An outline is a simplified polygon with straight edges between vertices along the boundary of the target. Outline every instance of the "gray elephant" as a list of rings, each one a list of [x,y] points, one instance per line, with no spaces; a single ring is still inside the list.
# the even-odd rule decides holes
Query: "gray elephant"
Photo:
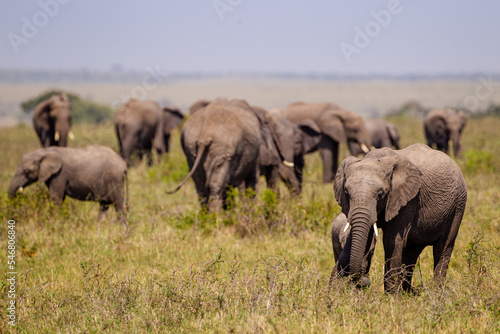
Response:
[[[143,101],[135,99],[131,99],[116,110],[114,123],[119,145],[120,153],[130,167],[132,163],[131,158],[132,153],[136,153],[141,161],[145,153],[146,154],[149,166],[153,164],[152,152],[153,148],[159,156],[168,151],[169,147],[169,140],[172,130],[181,124],[183,120],[183,116],[178,109],[170,108],[161,109],[157,102],[151,101]]]
[[[67,196],[80,200],[98,201],[100,205],[99,220],[105,213],[112,203],[121,219],[124,220],[124,182],[126,182],[127,166],[123,159],[107,146],[93,145],[82,148],[74,148],[52,147],[39,149],[23,155],[20,161],[8,191],[9,197],[13,198],[19,190],[37,181],[45,183],[49,190],[50,198],[57,204],[61,204]]]
[[[447,154],[449,150],[449,141],[451,140],[453,144],[454,153],[456,157],[461,157],[462,147],[460,140],[461,134],[467,123],[467,116],[462,112],[458,113],[451,109],[435,109],[428,113],[424,120],[424,128],[427,141],[429,147],[433,147],[435,145],[437,149]]]
[[[346,141],[351,153],[355,156],[362,153],[367,153],[371,144],[363,118],[353,112],[347,111],[332,103],[311,104],[300,102],[289,105],[284,111],[285,117],[294,123],[298,124],[306,119],[314,121],[322,133],[322,137],[318,146],[311,151],[319,150],[323,163],[323,182],[327,183],[333,181],[338,163],[339,143],[345,143]]]
[[[191,176],[194,181],[201,205],[212,211],[216,211],[221,207],[226,208],[226,204],[228,186],[255,189],[258,181],[258,164],[261,136],[261,128],[259,119],[251,108],[243,101],[236,101],[216,100],[204,108],[203,112],[196,112],[186,121],[181,130],[181,142],[190,170],[188,175],[172,193],[180,189]]]
[[[422,144],[414,144],[402,150],[396,151],[386,148],[371,151],[361,160],[354,157],[348,157],[340,164],[334,183],[335,196],[351,226],[351,232],[334,270],[341,275],[349,275],[361,286],[369,284],[363,264],[370,242],[378,227],[382,228],[385,260],[384,288],[386,292],[410,291],[413,271],[418,258],[424,248],[429,245],[433,245],[434,263],[434,279],[439,280],[444,279],[464,212],[467,198],[467,190],[463,176],[459,167],[451,158]]]
[[[38,104],[33,115],[33,126],[40,140],[42,147],[55,146],[67,146],[67,139],[68,137],[72,138],[73,136],[70,130],[71,128],[71,104],[69,98],[65,93],[60,95],[54,95]]]

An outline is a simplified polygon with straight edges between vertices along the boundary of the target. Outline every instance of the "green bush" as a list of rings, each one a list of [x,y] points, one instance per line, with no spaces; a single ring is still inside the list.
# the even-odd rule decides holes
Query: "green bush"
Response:
[[[466,159],[466,163],[465,167],[467,172],[483,172],[490,173],[495,171],[495,163],[493,154],[490,153],[484,150],[467,150],[464,155],[465,159]]]

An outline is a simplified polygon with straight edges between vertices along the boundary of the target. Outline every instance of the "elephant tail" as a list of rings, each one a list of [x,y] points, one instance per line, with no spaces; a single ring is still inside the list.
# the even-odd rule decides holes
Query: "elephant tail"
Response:
[[[190,171],[183,181],[172,191],[166,191],[167,194],[173,194],[177,192],[193,175],[199,166],[206,150],[206,148],[210,145],[208,144],[201,144],[198,148],[196,158],[192,167]]]

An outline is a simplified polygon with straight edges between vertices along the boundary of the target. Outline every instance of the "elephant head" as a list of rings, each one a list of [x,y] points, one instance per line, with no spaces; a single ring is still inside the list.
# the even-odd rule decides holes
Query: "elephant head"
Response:
[[[40,103],[37,107],[33,116],[33,121],[35,129],[37,132],[44,147],[51,146],[67,146],[67,138],[72,136],[70,130],[72,121],[71,120],[71,104],[69,98],[65,93],[60,95],[54,95],[47,100]]]
[[[368,153],[371,146],[371,141],[363,118],[355,113],[341,108],[334,104],[326,103],[323,110],[315,120],[315,121],[321,129],[323,133],[337,142],[346,142],[352,154],[356,156],[362,153]]]
[[[400,134],[398,128],[394,125],[388,122],[385,122],[387,132],[391,141],[392,145],[398,150],[400,149]]]
[[[63,163],[61,157],[54,152],[46,149],[38,149],[23,156],[16,170],[15,175],[9,187],[8,194],[10,198],[15,197],[17,191],[37,181],[42,182],[47,182],[56,174],[61,170]]]
[[[279,166],[279,174],[282,179],[295,194],[301,193],[302,176],[302,172],[304,165],[304,160],[303,156],[307,153],[317,149],[321,138],[321,132],[319,128],[313,121],[306,119],[301,121],[297,124],[290,122],[283,114],[282,109],[273,109],[265,114],[265,118],[280,155],[282,156],[282,162]]]
[[[372,238],[377,234],[377,222],[386,222],[390,224],[392,219],[399,213],[400,209],[418,195],[422,183],[421,178],[422,174],[418,168],[406,158],[387,148],[369,152],[363,160],[348,156],[340,165],[334,183],[335,196],[348,220],[351,227],[350,245],[346,246],[348,254],[348,274],[361,285],[367,285],[366,269],[363,268],[363,262],[369,252]]]

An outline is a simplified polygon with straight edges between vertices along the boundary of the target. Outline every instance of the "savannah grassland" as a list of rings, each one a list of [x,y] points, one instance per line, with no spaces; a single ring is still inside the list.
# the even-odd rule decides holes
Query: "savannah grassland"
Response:
[[[340,212],[331,184],[321,184],[321,164],[317,154],[308,155],[303,190],[301,197],[292,197],[283,185],[278,194],[266,190],[262,179],[255,199],[234,193],[234,207],[226,212],[207,214],[200,211],[192,180],[175,195],[165,195],[187,174],[188,168],[179,144],[178,132],[174,133],[169,156],[152,168],[143,163],[129,171],[130,196],[129,223],[126,228],[117,222],[115,212],[110,210],[106,221],[97,222],[98,204],[67,199],[60,208],[51,204],[45,185],[33,184],[14,200],[7,199],[7,189],[21,155],[40,146],[31,126],[4,127],[0,132],[0,206],[1,236],[0,257],[4,274],[0,283],[2,311],[0,332],[41,333],[197,332],[302,333],[499,333],[500,326],[500,118],[471,119],[463,135],[464,157],[458,160],[468,187],[468,203],[444,286],[434,284],[432,278],[432,250],[428,247],[421,256],[413,281],[417,294],[387,295],[383,292],[383,247],[378,243],[370,276],[373,285],[361,291],[345,280],[335,281],[330,290],[328,283],[334,263],[330,238],[331,223]],[[17,328],[11,328],[6,320],[7,219],[16,219],[17,253]],[[111,124],[74,126],[76,140],[69,143],[73,147],[96,143],[118,148]],[[421,119],[405,116],[392,118],[402,134],[402,146],[424,141]],[[343,145],[341,159],[348,153]]]

